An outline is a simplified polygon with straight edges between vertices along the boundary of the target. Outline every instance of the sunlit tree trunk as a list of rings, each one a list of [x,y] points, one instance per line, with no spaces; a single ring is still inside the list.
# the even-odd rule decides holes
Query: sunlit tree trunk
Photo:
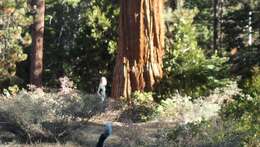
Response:
[[[163,14],[163,0],[121,0],[120,7],[120,18],[119,33],[118,52],[114,71],[112,87],[112,97],[115,98],[124,97],[129,99],[131,92],[138,90],[143,91],[148,91],[153,90],[154,84],[159,81],[162,77],[162,63],[164,40],[164,34],[163,27],[164,29]]]
[[[219,19],[218,17],[219,20],[218,23],[219,21],[218,26],[218,42],[217,40],[218,44],[218,49],[222,49],[223,45],[222,47],[223,39],[224,35],[222,30],[223,18],[224,8],[225,10],[224,4],[224,0],[219,0],[219,6],[218,15]]]
[[[43,0],[32,0],[31,4],[32,10],[33,8],[36,12],[34,16],[34,21],[32,29],[32,46],[31,59],[30,78],[30,84],[32,84],[38,87],[41,87],[42,85],[42,81],[43,61],[43,47],[44,27],[44,21],[45,5],[45,1]]]

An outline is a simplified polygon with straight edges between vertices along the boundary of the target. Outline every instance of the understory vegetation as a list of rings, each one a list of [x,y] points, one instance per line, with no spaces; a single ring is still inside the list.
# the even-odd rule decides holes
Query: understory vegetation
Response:
[[[0,113],[0,120],[3,125],[2,129],[8,132],[8,131],[12,133],[16,136],[16,141],[21,142],[37,142],[42,140],[51,141],[55,141],[55,137],[57,139],[66,137],[70,131],[68,127],[73,121],[76,122],[89,119],[93,115],[100,109],[100,105],[99,98],[95,95],[84,94],[84,93],[77,91],[73,91],[65,94],[61,92],[44,92],[41,90],[33,91],[33,92],[22,90],[15,95],[9,96],[1,96]]]

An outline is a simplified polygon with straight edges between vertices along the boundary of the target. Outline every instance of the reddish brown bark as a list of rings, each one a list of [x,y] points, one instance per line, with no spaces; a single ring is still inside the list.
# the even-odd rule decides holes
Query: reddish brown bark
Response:
[[[35,8],[37,12],[35,16],[34,17],[34,21],[32,33],[32,46],[31,59],[30,78],[30,84],[40,87],[42,86],[42,80],[43,62],[43,49],[44,21],[45,5],[45,1],[43,0],[37,0],[39,1],[35,4],[32,3],[32,8]]]
[[[162,62],[164,39],[164,23],[162,18],[163,4],[163,0],[123,0],[120,4],[120,15],[118,51],[114,73],[112,87],[112,97],[116,98],[123,97],[129,98],[131,93],[132,92],[137,90],[144,91],[148,91],[152,90],[155,83],[161,79],[162,75]]]

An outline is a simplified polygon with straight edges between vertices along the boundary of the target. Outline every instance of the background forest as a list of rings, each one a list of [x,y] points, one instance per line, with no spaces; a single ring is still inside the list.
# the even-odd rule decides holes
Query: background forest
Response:
[[[108,79],[107,95],[111,95],[113,75],[118,50],[118,31],[120,11],[120,2],[115,0],[45,0],[42,86],[41,90],[32,86],[30,80],[32,56],[33,28],[33,22],[39,17],[31,4],[34,0],[0,0],[0,140],[0,144],[48,143],[61,144],[71,146],[86,145],[93,146],[93,142],[83,141],[87,135],[80,135],[80,133],[88,133],[88,127],[94,124],[103,124],[107,121],[123,124],[114,129],[116,134],[106,143],[111,146],[260,146],[260,139],[260,111],[260,2],[256,0],[169,0],[165,1],[163,14],[165,26],[165,38],[163,62],[163,77],[156,85],[153,91],[132,91],[131,98],[123,99],[106,98],[106,112],[100,110],[98,98],[96,94],[99,84],[99,80],[103,75]],[[150,133],[148,128],[158,129],[153,137],[145,136]],[[150,122],[159,122],[159,126],[150,126]],[[164,126],[165,122],[172,124]]]

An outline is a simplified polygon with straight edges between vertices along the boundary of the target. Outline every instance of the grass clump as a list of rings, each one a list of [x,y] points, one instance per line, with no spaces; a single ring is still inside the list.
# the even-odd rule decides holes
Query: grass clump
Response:
[[[5,130],[14,133],[16,136],[17,141],[26,142],[30,142],[42,140],[50,140],[54,141],[58,138],[61,138],[68,129],[65,125],[69,125],[72,121],[81,120],[87,119],[99,103],[99,99],[94,95],[86,94],[76,91],[71,92],[66,94],[54,92],[50,92],[46,93],[41,90],[30,91],[22,90],[15,95],[9,96],[0,95],[0,121],[2,122],[1,127]]]

